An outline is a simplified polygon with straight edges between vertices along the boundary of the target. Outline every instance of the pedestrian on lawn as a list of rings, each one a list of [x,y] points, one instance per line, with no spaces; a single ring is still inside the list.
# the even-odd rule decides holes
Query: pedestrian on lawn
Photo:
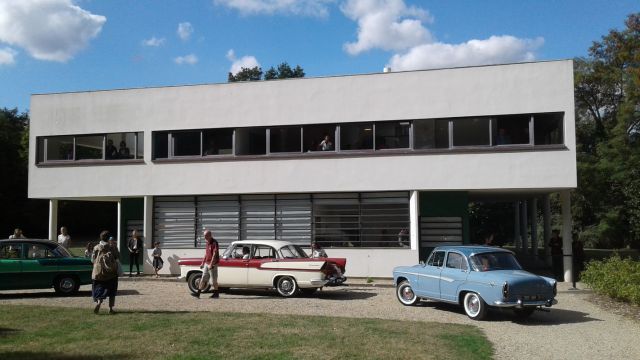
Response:
[[[207,287],[207,281],[209,285],[213,286],[213,293],[210,298],[219,298],[218,283],[217,279],[218,277],[219,250],[218,243],[213,237],[210,230],[204,230],[204,236],[206,241],[205,256],[200,266],[203,270],[203,274],[199,284],[199,287],[196,293],[191,293],[192,296],[199,298],[201,292]]]

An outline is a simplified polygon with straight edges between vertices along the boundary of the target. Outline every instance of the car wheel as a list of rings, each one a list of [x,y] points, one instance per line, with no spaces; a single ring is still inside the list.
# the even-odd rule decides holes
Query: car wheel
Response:
[[[533,307],[526,307],[524,308],[514,308],[514,312],[517,318],[523,319],[527,318],[533,314],[537,308]]]
[[[279,294],[284,297],[290,297],[296,294],[298,287],[296,282],[294,278],[289,276],[283,276],[277,279],[276,285],[276,289]]]
[[[69,275],[64,275],[57,278],[56,279],[54,284],[54,288],[57,293],[63,295],[70,295],[76,293],[79,287],[79,283],[77,279],[73,276]]]
[[[476,320],[480,320],[484,318],[487,310],[487,306],[483,299],[476,293],[470,292],[465,294],[463,302],[465,312],[469,318]]]
[[[187,281],[189,289],[192,293],[194,293],[198,292],[198,291],[202,277],[202,272],[197,271],[192,273],[188,276],[188,277]],[[210,289],[210,285],[206,285],[208,286],[206,288],[202,290],[202,292],[206,292]]]
[[[418,301],[418,297],[414,292],[409,281],[406,280],[399,283],[396,289],[397,298],[402,304],[406,306],[410,306],[415,305]]]

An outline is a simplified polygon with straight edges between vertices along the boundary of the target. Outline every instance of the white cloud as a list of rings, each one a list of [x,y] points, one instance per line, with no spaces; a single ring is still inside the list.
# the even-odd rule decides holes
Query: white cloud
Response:
[[[151,38],[146,40],[143,40],[142,44],[145,46],[152,47],[159,47],[165,44],[165,39],[163,38],[156,38],[155,36]]]
[[[188,55],[176,57],[174,60],[175,63],[179,65],[187,64],[188,65],[192,65],[196,64],[199,60],[197,56],[193,54],[188,54]]]
[[[106,21],[106,17],[92,14],[73,4],[72,0],[30,0],[8,1],[0,1],[0,41],[5,43],[23,48],[35,59],[64,62],[74,57],[75,54],[87,46],[90,40],[98,35]]]
[[[15,55],[17,55],[17,53],[14,49],[7,47],[3,48],[0,48],[0,66],[3,65],[13,65],[15,62]]]
[[[507,35],[503,36],[492,36],[488,39],[482,40],[472,40],[459,44],[434,43],[420,45],[412,48],[406,53],[393,55],[388,65],[395,71],[478,65],[519,62],[535,60],[535,51],[543,45],[544,39],[540,37],[535,39],[522,39]]]
[[[194,29],[190,22],[183,22],[178,24],[177,33],[180,39],[184,41],[188,41],[190,37],[194,31]]]
[[[346,17],[358,23],[358,41],[344,44],[344,50],[353,56],[375,48],[386,50],[403,50],[421,44],[432,42],[432,35],[422,22],[432,23],[432,18],[426,10],[413,6],[407,7],[403,0],[348,0],[341,6],[341,10]]]
[[[328,5],[335,2],[337,0],[214,0],[215,4],[227,7],[238,11],[244,15],[253,15],[264,14],[271,15],[275,14],[296,15],[316,17],[327,17],[329,13]]]
[[[233,49],[230,49],[227,53],[226,58],[233,63],[232,64],[229,70],[232,74],[236,74],[242,70],[242,68],[249,68],[260,67],[260,64],[254,56],[244,56],[239,59],[237,58]]]

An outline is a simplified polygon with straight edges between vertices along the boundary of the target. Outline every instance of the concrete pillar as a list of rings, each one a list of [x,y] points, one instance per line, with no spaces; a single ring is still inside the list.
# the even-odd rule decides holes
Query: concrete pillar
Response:
[[[153,196],[144,196],[143,233],[143,244],[144,242],[143,251],[143,263],[144,273],[153,273],[153,269],[151,265],[152,261],[150,254],[153,248]],[[166,264],[168,265],[163,268],[162,273],[168,274],[170,270],[167,262]],[[168,258],[163,260],[168,261]]]
[[[53,241],[57,241],[58,214],[58,199],[50,199],[49,206],[49,224],[48,239]]]
[[[539,258],[538,257],[538,249],[539,247],[537,233],[537,198],[532,198],[530,201],[530,208],[531,230],[531,237],[532,253],[535,259]]]
[[[125,237],[126,235],[126,224],[122,224],[122,201],[118,199],[117,204],[117,233],[116,237],[119,251],[122,252],[122,245],[123,241],[122,240],[121,241],[123,232],[122,233],[123,227],[124,226],[125,226],[124,231]]]
[[[410,196],[410,209],[409,207],[410,215],[410,226],[409,230],[410,238],[410,246],[411,250],[417,250],[419,246],[419,216],[419,191],[411,191]]]
[[[571,209],[570,190],[564,190],[560,192],[560,197],[562,209],[562,227],[563,249],[563,256],[564,282],[571,282],[573,278],[572,277],[573,270],[572,261],[572,224]]]
[[[521,234],[522,249],[521,249],[523,253],[528,253],[529,249],[528,240],[528,229],[527,206],[527,200],[523,200],[521,203],[521,209],[520,214],[521,222],[520,226]]]
[[[520,218],[520,203],[521,202],[518,201],[514,202],[514,239],[513,237],[514,244],[516,251],[520,251],[521,247],[521,243]]]
[[[550,201],[550,197],[548,193],[543,196],[543,241],[544,255],[544,259],[547,265],[551,265],[550,251],[550,247],[548,245],[550,240],[551,234],[551,218]]]

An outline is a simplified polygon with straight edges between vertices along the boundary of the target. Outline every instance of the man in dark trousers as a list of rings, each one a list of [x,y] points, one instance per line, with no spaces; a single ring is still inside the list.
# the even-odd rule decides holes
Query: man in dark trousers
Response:
[[[555,279],[559,281],[563,281],[563,257],[562,246],[563,244],[562,239],[559,235],[559,230],[553,230],[552,235],[549,242],[549,246],[551,249],[552,263],[552,267]]]
[[[128,243],[129,257],[130,263],[129,261],[130,268],[129,277],[133,276],[132,275],[133,264],[135,263],[137,272],[137,275],[140,275],[139,262],[140,255],[142,251],[143,246],[143,242],[138,234],[137,230],[133,230],[132,233],[131,238]]]
[[[204,236],[206,241],[205,256],[200,266],[203,271],[203,275],[200,281],[198,291],[195,293],[191,293],[192,296],[199,298],[202,291],[207,285],[207,281],[213,288],[213,293],[210,298],[219,298],[218,285],[217,279],[218,277],[219,250],[218,243],[213,237],[210,230],[204,230]]]

